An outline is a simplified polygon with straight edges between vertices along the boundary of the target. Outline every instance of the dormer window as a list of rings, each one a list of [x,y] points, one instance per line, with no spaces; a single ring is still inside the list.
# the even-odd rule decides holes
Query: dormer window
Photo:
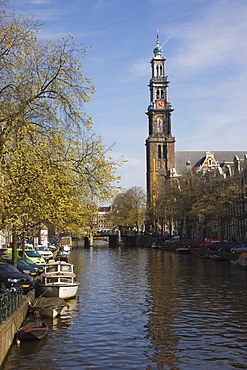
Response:
[[[212,161],[213,160],[209,159],[208,164],[210,166],[212,166]]]

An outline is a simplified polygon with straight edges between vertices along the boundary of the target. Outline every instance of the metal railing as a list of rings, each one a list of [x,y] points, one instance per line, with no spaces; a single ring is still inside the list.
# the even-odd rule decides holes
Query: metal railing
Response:
[[[16,288],[18,289],[9,290],[3,291],[5,292],[0,293],[0,325],[1,325],[3,321],[13,313],[14,313],[17,308],[19,307],[22,302],[22,298],[23,292],[21,288]]]

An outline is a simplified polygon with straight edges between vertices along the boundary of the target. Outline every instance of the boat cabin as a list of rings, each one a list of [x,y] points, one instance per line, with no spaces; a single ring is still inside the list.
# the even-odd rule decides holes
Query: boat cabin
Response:
[[[72,284],[74,281],[74,276],[54,276],[50,277],[44,276],[43,279],[43,284],[49,285],[52,284]]]
[[[50,263],[45,266],[45,273],[73,273],[73,265],[65,262],[53,262],[55,263]]]

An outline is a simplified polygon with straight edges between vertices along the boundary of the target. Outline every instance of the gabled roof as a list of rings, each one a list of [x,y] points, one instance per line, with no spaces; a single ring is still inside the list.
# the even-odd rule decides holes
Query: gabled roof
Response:
[[[199,167],[205,162],[206,156],[205,156],[201,158],[193,167]],[[190,162],[188,163],[187,161],[187,166],[188,166]]]
[[[180,175],[184,174],[190,169],[196,166],[199,166],[203,164],[205,160],[206,156],[206,151],[176,151],[175,154],[175,166],[177,174]],[[233,163],[234,157],[236,155],[238,156],[240,160],[243,160],[246,154],[247,154],[247,150],[245,151],[213,151],[215,160],[220,164],[223,163],[227,162],[229,163]]]

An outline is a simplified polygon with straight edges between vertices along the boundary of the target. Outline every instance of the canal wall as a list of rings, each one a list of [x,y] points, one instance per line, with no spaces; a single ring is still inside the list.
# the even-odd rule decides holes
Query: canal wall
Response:
[[[127,246],[138,247],[150,247],[156,240],[155,238],[149,235],[139,234],[135,235],[124,235],[122,239],[123,240],[123,244]]]
[[[34,298],[34,290],[32,290],[25,296],[23,301],[19,308],[0,325],[0,366],[0,368],[13,342],[16,333],[21,326],[22,323],[26,316],[28,309],[28,302]]]

